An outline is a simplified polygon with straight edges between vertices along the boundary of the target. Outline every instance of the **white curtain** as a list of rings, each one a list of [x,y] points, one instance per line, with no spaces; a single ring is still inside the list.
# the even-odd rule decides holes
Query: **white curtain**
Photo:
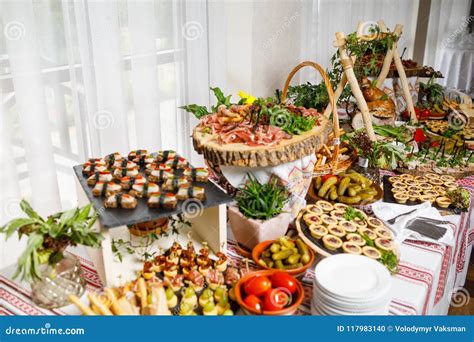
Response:
[[[184,2],[175,0],[128,0],[112,1],[88,0],[1,0],[0,5],[0,77],[1,91],[0,114],[1,163],[0,174],[1,201],[0,225],[19,215],[18,204],[21,198],[27,198],[36,210],[45,215],[75,206],[77,202],[72,167],[84,161],[88,157],[95,157],[118,151],[124,154],[133,149],[176,149],[197,164],[202,162],[190,148],[191,117],[177,107],[190,102],[209,104],[208,13],[220,4],[210,4],[205,1]],[[18,245],[12,240],[6,244],[1,238],[0,247],[2,256],[0,267],[12,262],[17,256]]]

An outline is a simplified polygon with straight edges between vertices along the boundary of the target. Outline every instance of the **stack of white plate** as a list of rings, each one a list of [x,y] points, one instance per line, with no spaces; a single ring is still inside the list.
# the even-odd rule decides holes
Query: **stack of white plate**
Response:
[[[313,315],[387,315],[391,295],[390,291],[391,287],[391,276],[387,269],[383,265],[376,261],[364,256],[347,254],[338,254],[324,259],[316,266],[311,308]]]

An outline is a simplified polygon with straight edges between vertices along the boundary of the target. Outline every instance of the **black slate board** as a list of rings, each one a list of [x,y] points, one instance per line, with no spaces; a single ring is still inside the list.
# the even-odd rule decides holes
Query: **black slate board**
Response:
[[[163,217],[168,217],[182,212],[182,205],[185,201],[179,201],[175,210],[168,210],[160,208],[149,208],[147,205],[147,199],[137,199],[138,203],[136,209],[104,208],[104,197],[97,197],[93,196],[92,191],[93,187],[87,184],[87,177],[82,174],[83,165],[75,165],[73,169],[78,179],[88,198],[93,205],[95,209],[99,214],[99,219],[104,228],[112,228],[146,222]],[[199,186],[205,188],[206,199],[201,202],[204,208],[213,207],[218,205],[232,202],[233,198],[228,195],[211,181],[206,182],[193,182],[193,185]],[[180,170],[176,173],[180,174],[184,171]]]
[[[394,197],[393,196],[391,189],[392,189],[392,185],[389,180],[390,176],[385,175],[387,176],[383,176],[383,201],[389,203],[394,203],[398,204]],[[447,210],[453,212],[457,214],[462,211],[468,211],[466,210],[462,210],[455,208],[450,207],[446,208],[442,208],[437,205],[435,201],[432,205],[435,208],[439,210]],[[419,202],[413,202],[407,201],[404,205],[412,206],[413,205],[418,205],[421,203]]]
[[[344,252],[342,248],[342,247],[335,250],[331,250],[325,247],[323,243],[322,238],[321,239],[317,239],[311,235],[309,228],[305,221],[304,220],[302,215],[299,219],[299,223],[302,231],[306,238],[310,240],[313,244],[323,250],[329,254],[333,255],[340,254]],[[346,241],[344,237],[343,241]]]

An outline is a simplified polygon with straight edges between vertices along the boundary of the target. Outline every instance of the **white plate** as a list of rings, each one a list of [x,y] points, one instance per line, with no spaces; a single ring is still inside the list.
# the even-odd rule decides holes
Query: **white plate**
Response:
[[[354,299],[349,299],[345,297],[341,297],[328,292],[322,288],[321,289],[320,285],[314,280],[312,293],[313,297],[318,297],[333,304],[343,306],[371,306],[376,305],[390,301],[391,297],[391,293],[390,291],[391,287],[387,287],[387,289],[376,296],[370,298]]]
[[[382,302],[376,303],[372,305],[363,306],[355,305],[349,306],[351,305],[344,306],[336,305],[321,299],[321,298],[316,297],[311,301],[320,308],[323,308],[337,312],[346,312],[363,315],[368,314],[382,310],[383,308],[387,308],[390,302],[388,299]]]
[[[374,315],[388,315],[389,303],[383,307],[379,308],[369,311],[363,312],[359,312],[347,310],[338,310],[324,306],[316,301],[311,303],[311,310],[321,315],[333,315],[331,316],[338,315],[361,315],[365,316]]]
[[[385,293],[391,286],[391,277],[389,271],[380,263],[367,257],[359,255],[343,254],[340,254],[327,257],[319,262],[315,269],[315,282],[317,282],[319,287],[329,294],[350,300],[351,299],[369,299],[380,296],[380,294]]]

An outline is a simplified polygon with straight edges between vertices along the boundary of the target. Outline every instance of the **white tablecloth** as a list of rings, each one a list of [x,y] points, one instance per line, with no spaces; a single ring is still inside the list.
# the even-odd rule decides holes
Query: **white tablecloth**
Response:
[[[450,89],[456,89],[468,94],[472,97],[474,97],[474,50],[470,49],[461,49],[445,48],[440,51],[441,56],[438,68],[444,76],[444,79],[439,79],[439,83]]]

